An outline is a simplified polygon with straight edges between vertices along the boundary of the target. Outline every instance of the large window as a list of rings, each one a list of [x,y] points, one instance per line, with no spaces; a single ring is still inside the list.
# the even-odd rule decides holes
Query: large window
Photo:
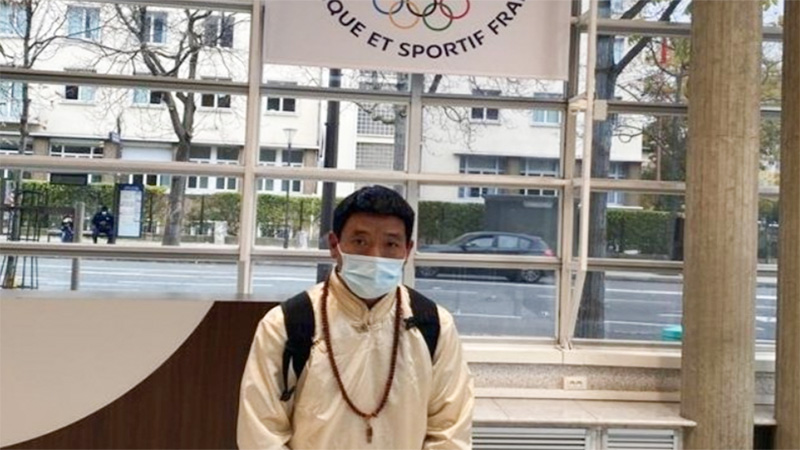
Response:
[[[237,288],[235,262],[241,257],[258,266],[252,283],[281,299],[317,281],[317,265],[331,262],[317,242],[326,208],[362,185],[380,183],[406,194],[418,214],[418,245],[408,281],[450,309],[464,335],[554,338],[566,328],[564,308],[576,304],[564,267],[575,267],[581,211],[601,210],[603,216],[590,217],[589,227],[606,226],[589,258],[593,296],[601,295],[607,322],[596,324],[602,338],[659,341],[661,327],[680,323],[679,301],[686,143],[684,50],[679,38],[655,39],[617,80],[614,95],[625,102],[612,102],[610,146],[597,161],[610,161],[609,171],[590,181],[592,195],[607,204],[584,205],[580,196],[583,117],[569,115],[568,100],[581,92],[568,92],[561,80],[424,75],[342,69],[341,88],[328,88],[329,69],[267,64],[258,83],[249,80],[250,7],[241,2],[226,3],[224,12],[192,8],[192,1],[148,7],[141,35],[132,34],[116,15],[116,4],[88,2],[66,3],[50,25],[56,41],[31,70],[47,72],[84,68],[59,84],[29,84],[30,104],[27,141],[35,155],[53,155],[24,168],[32,177],[24,186],[49,186],[47,173],[89,173],[92,186],[50,188],[49,199],[66,209],[81,195],[89,211],[114,200],[110,183],[128,181],[148,185],[144,206],[149,239],[124,241],[125,252],[144,259],[165,234],[170,204],[176,201],[170,180],[185,179],[184,220],[177,234],[180,241],[204,246],[176,246],[174,259],[192,260],[192,268],[123,261],[113,267],[116,272],[138,271],[158,278],[157,287],[196,292],[193,281],[209,291],[233,293]],[[24,71],[0,82],[0,139],[17,140]],[[777,197],[779,124],[767,122],[761,149],[762,201]],[[0,2],[0,36],[16,67],[22,58],[15,32],[26,23],[18,2]],[[764,204],[759,227],[759,260],[767,273],[776,261],[777,206]],[[765,103],[776,107],[780,51],[764,50]],[[336,153],[330,152],[327,106],[331,98],[341,102]],[[93,289],[116,289],[102,262],[83,275]],[[57,270],[63,280],[42,285],[63,290],[67,265],[48,261],[41,280]],[[634,47],[637,37],[614,36],[615,61]],[[307,248],[297,265],[288,266],[286,254],[263,248]],[[174,161],[179,142],[190,139],[189,163]],[[176,55],[192,37],[205,47],[195,53]],[[249,93],[258,90],[263,107],[247,110]],[[775,317],[765,303],[760,307],[761,324],[771,324]],[[14,144],[1,148],[4,160],[17,160]],[[149,48],[159,64],[147,64],[140,56]],[[226,260],[218,266],[196,265],[193,260]],[[67,255],[62,247],[45,250],[56,257]],[[337,187],[331,201],[325,194],[328,182]],[[125,275],[126,290],[142,281]],[[641,99],[651,103],[644,108],[630,106]],[[772,288],[758,291],[772,302]],[[254,206],[251,216],[241,214],[244,206]],[[251,256],[242,248],[263,246]],[[193,98],[195,109],[184,107],[186,98]],[[324,167],[333,154],[336,168]],[[769,325],[758,336],[769,340]]]
[[[66,158],[93,159],[104,158],[104,152],[103,147],[93,143],[56,143],[51,143],[50,151],[50,155],[55,157]],[[103,180],[100,174],[88,174],[88,181],[91,183],[99,183]]]
[[[204,22],[203,37],[203,44],[212,47],[224,47],[229,48],[233,47],[234,31],[234,17],[231,15],[213,15],[206,18]]]
[[[460,158],[460,173],[465,174],[499,175],[505,173],[505,159],[497,156],[488,156],[462,155]],[[491,187],[470,186],[466,187],[458,187],[458,198],[480,198],[489,195],[494,195],[500,192],[498,188]]]
[[[27,16],[22,4],[6,2],[0,3],[0,36],[24,36],[27,25]]]
[[[392,105],[380,105],[374,104],[372,105],[359,105],[358,109],[357,126],[357,133],[364,135],[393,136],[395,132],[395,112]]]
[[[23,88],[23,84],[18,82],[0,81],[0,121],[12,122],[19,120],[22,110]]]
[[[298,167],[303,167],[303,150],[299,149],[288,150],[286,149],[281,149],[261,148],[259,155],[259,164],[269,166]],[[267,193],[271,192],[276,193],[280,192],[284,193],[288,191],[295,193],[300,193],[302,189],[302,184],[300,180],[277,180],[260,178],[258,181],[258,190]]]
[[[201,164],[221,164],[234,165],[238,164],[239,149],[231,147],[223,147],[195,145],[190,150],[190,161]],[[212,193],[218,191],[236,191],[238,188],[238,179],[235,177],[229,177],[189,176],[187,179],[187,188],[189,192],[198,193]]]
[[[100,7],[90,7],[69,5],[67,11],[67,17],[68,37],[95,41],[100,38]]]
[[[522,175],[529,176],[548,177],[555,178],[559,176],[559,159],[526,158],[524,164],[525,164]],[[548,196],[552,197],[558,195],[558,191],[553,189],[525,189],[520,192],[525,195]]]
[[[471,107],[470,119],[474,121],[483,122],[498,122],[500,118],[499,109],[487,107]],[[478,96],[498,96],[501,92],[498,90],[473,90],[473,95]]]
[[[156,12],[148,11],[145,17],[144,30],[144,41],[147,42],[157,44],[164,44],[167,40],[167,24],[168,16],[166,12]]]

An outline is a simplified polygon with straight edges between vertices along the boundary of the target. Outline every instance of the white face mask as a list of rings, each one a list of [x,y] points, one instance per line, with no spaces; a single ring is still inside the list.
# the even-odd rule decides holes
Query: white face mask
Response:
[[[352,292],[362,299],[374,299],[384,296],[400,283],[403,271],[404,259],[384,258],[347,254],[340,251],[342,258],[342,266],[340,270],[340,275]]]

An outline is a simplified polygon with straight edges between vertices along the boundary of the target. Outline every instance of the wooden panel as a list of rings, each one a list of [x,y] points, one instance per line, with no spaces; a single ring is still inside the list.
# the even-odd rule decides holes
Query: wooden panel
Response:
[[[265,313],[277,304],[261,302],[216,302],[198,327],[170,358],[148,378],[121,397],[97,412],[61,429],[40,437],[7,447],[23,449],[65,449],[172,448],[219,449],[236,447],[235,439],[239,384],[256,326]]]

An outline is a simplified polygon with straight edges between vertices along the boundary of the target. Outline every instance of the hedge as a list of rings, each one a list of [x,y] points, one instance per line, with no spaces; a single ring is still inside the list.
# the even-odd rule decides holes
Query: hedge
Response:
[[[656,255],[669,256],[672,249],[674,237],[674,224],[675,216],[668,212],[643,210],[622,210],[608,209],[607,214],[607,232],[608,248],[613,252],[622,253],[626,251],[634,251],[642,255]]]
[[[608,248],[613,252],[635,251],[640,254],[651,255],[669,255],[673,244],[674,217],[667,212],[644,210],[612,210],[608,211]],[[419,245],[447,242],[467,232],[482,230],[484,225],[485,206],[480,203],[460,203],[429,201],[421,201],[419,207]],[[110,184],[94,184],[86,186],[65,186],[36,181],[25,181],[23,189],[39,192],[42,203],[47,199],[50,206],[69,207],[80,201],[86,204],[87,215],[90,215],[102,205],[112,206],[114,185]],[[241,194],[234,192],[203,196],[187,195],[185,206],[185,224],[187,228],[201,220],[205,222],[222,221],[227,222],[229,235],[238,235],[239,229]],[[257,201],[257,222],[263,235],[275,236],[283,228],[286,214],[286,196],[278,194],[259,194]],[[318,228],[321,209],[321,199],[317,197],[303,197],[295,196],[289,198],[289,227],[294,230]],[[150,223],[164,225],[168,204],[168,195],[164,187],[146,186],[143,220],[146,232]],[[776,218],[777,212],[774,203],[762,202],[761,211],[767,220]],[[51,217],[49,226],[57,227],[61,217]],[[765,248],[759,253],[766,253]]]

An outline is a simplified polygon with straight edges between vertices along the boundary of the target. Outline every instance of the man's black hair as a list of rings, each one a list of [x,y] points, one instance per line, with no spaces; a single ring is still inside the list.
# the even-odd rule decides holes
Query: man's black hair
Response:
[[[380,185],[362,187],[348,196],[337,205],[333,215],[333,230],[337,238],[341,238],[341,234],[346,223],[350,216],[356,213],[367,213],[394,216],[402,220],[405,226],[405,232],[407,241],[411,240],[415,215],[414,211],[401,195],[395,191]]]

